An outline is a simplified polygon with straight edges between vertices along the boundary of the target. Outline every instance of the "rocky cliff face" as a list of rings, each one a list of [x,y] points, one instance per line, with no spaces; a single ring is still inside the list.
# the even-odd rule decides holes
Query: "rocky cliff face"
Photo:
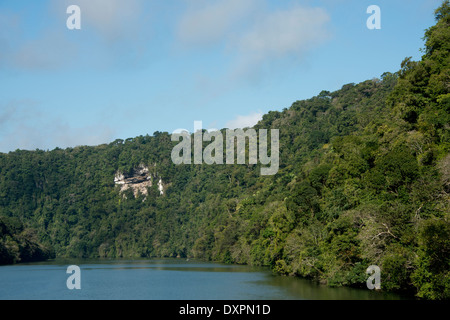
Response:
[[[117,172],[114,179],[115,184],[121,186],[121,194],[127,190],[131,189],[135,197],[137,197],[139,193],[145,196],[149,195],[148,194],[148,188],[153,186],[153,180],[158,178],[157,176],[151,174],[148,167],[144,165],[140,165],[139,167],[133,170],[129,173]],[[158,185],[158,189],[161,195],[165,194],[164,193],[164,186],[161,178],[159,178]]]

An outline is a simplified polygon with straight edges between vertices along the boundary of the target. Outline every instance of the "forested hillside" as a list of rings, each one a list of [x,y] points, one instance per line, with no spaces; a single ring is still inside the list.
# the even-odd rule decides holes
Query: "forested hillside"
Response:
[[[407,292],[428,299],[450,299],[450,223],[449,219],[450,167],[450,7],[446,0],[436,11],[436,24],[425,32],[425,45],[422,61],[403,60],[399,71],[357,84],[348,84],[334,92],[324,91],[309,100],[297,101],[290,108],[267,113],[254,129],[280,129],[280,169],[275,176],[261,176],[257,165],[174,165],[170,159],[174,145],[169,134],[161,132],[93,147],[84,146],[50,151],[18,151],[0,155],[0,264],[55,257],[190,257],[233,263],[269,266],[278,273],[309,278],[334,286],[346,285],[364,287],[367,276],[365,272],[369,265],[378,265],[382,269],[382,290]],[[140,166],[148,168],[148,177],[152,182],[147,193],[134,195],[131,189],[123,191],[114,181],[118,172],[132,176]],[[164,192],[157,188],[160,179]]]

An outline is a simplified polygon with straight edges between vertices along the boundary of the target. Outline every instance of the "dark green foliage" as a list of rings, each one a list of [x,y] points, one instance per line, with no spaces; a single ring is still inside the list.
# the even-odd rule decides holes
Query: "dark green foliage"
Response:
[[[54,254],[51,248],[47,245],[39,243],[35,230],[24,227],[18,218],[11,218],[0,216],[0,265],[5,264],[9,264],[21,262],[31,262],[49,259],[54,257]]]
[[[450,272],[449,268],[450,260],[450,224],[448,221],[439,219],[431,219],[422,223],[419,233],[419,257],[417,260],[417,269],[415,269],[412,279],[418,290],[418,296],[422,298],[431,299],[448,299],[450,295]]]

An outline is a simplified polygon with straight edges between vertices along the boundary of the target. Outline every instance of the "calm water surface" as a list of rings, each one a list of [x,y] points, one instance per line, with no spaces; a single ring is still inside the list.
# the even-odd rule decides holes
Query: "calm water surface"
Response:
[[[275,276],[267,269],[244,266],[228,265],[178,259],[168,259],[166,260],[106,260],[56,261],[0,267],[0,300],[7,300],[80,300],[138,300],[142,299],[149,300],[291,300],[310,299],[319,300],[340,299],[401,299],[402,297],[392,294],[381,293],[363,289],[339,288],[330,288],[318,285],[310,281],[296,278]],[[78,265],[81,270],[81,290],[69,290],[65,284],[69,276],[66,272],[68,265]]]

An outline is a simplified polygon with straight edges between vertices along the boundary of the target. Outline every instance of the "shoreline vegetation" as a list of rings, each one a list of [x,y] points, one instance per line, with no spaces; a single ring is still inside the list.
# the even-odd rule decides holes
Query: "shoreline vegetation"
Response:
[[[175,144],[168,133],[161,132],[93,147],[82,146],[65,149],[26,151],[20,150],[0,155],[0,264],[33,261],[52,257],[105,258],[179,257],[269,267],[278,274],[311,279],[330,286],[366,287],[366,268],[372,264],[381,267],[383,290],[411,295],[423,299],[437,300],[450,298],[450,127],[450,94],[449,89],[450,65],[450,6],[447,0],[435,11],[436,24],[425,31],[422,61],[403,60],[399,71],[357,84],[351,83],[334,92],[322,91],[317,97],[293,103],[291,107],[267,113],[254,129],[279,129],[280,161],[278,173],[272,176],[259,176],[260,165],[174,165],[170,157]],[[149,186],[145,195],[128,190],[122,191],[113,180],[118,171],[130,176],[143,165],[148,168]]]
[[[37,262],[45,261],[55,258],[55,253],[49,245],[43,245],[39,242],[36,230],[24,227],[23,223],[18,218],[10,217],[0,216],[0,266],[20,263]]]

